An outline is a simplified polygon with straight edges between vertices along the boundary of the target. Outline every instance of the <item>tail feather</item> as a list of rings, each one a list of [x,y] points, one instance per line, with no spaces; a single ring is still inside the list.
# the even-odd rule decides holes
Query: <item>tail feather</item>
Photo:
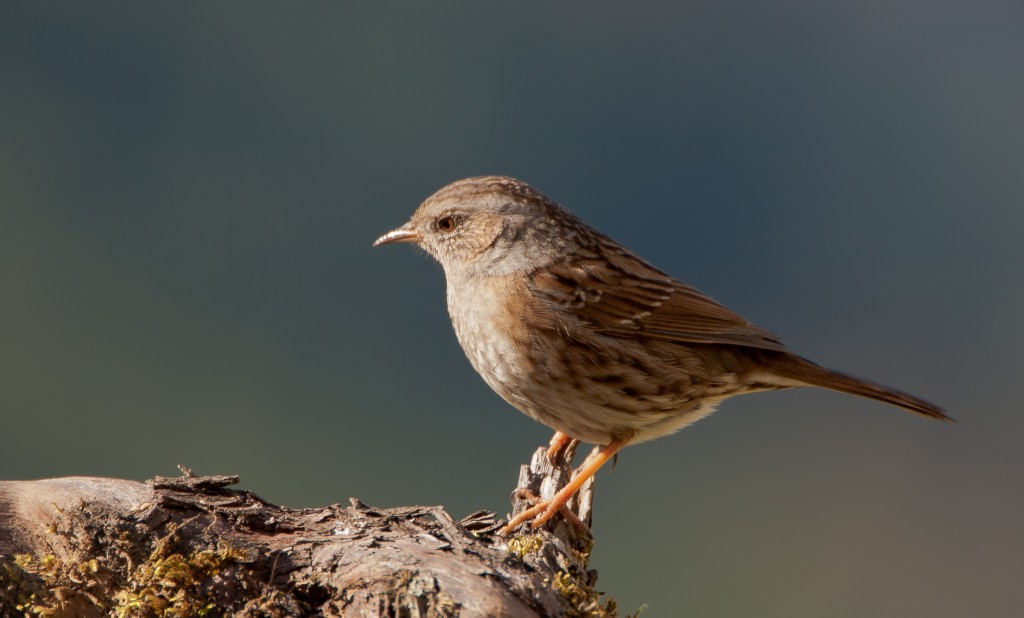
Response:
[[[804,359],[798,359],[799,363],[794,372],[786,377],[798,380],[806,384],[851,394],[898,406],[925,417],[955,423],[940,407],[904,392],[864,380],[822,367]]]

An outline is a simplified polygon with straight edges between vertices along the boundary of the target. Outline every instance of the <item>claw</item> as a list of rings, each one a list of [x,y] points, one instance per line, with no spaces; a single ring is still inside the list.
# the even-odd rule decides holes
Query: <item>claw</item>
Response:
[[[536,529],[548,522],[557,512],[568,511],[566,506],[569,501],[589,478],[595,475],[598,469],[615,456],[618,451],[625,446],[625,441],[617,440],[612,441],[599,452],[585,461],[571,481],[559,491],[555,495],[551,500],[545,500],[538,502],[515,517],[504,527],[498,533],[502,535],[508,535],[525,522],[532,520],[531,528]],[[558,432],[552,440],[552,447],[559,436],[565,435]],[[570,522],[582,524],[573,514]]]

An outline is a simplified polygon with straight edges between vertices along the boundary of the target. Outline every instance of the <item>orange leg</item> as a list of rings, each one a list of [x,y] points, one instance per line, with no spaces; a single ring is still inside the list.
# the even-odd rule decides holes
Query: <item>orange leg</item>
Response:
[[[550,445],[547,454],[549,460],[552,464],[556,463],[559,456],[572,439],[560,431],[556,431],[550,442]]]
[[[595,474],[597,470],[615,456],[618,451],[625,446],[626,442],[618,439],[612,441],[593,457],[589,457],[578,470],[574,478],[550,500],[543,501],[521,513],[500,530],[500,534],[508,534],[525,522],[532,519],[531,527],[536,529],[551,519],[555,514],[559,512],[587,480]]]

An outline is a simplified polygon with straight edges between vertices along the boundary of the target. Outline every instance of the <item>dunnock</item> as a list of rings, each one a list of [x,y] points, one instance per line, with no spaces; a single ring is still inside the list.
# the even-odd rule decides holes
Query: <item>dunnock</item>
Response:
[[[508,532],[531,518],[535,528],[549,520],[597,470],[625,446],[667,435],[711,413],[723,399],[748,393],[806,386],[822,387],[890,403],[930,418],[950,420],[940,408],[910,395],[824,368],[793,353],[772,333],[757,326],[693,288],[665,274],[524,183],[509,177],[468,178],[449,184],[424,201],[408,223],[380,237],[373,246],[395,242],[415,242],[441,263],[446,275],[448,308],[457,338],[474,368],[501,397],[530,417],[556,430],[549,453],[554,457],[570,438],[605,446],[582,464],[573,481],[552,498],[522,513],[504,529]]]

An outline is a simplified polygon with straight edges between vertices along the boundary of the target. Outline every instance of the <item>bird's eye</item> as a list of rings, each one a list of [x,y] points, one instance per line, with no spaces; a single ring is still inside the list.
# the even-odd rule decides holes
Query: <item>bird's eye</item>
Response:
[[[451,216],[446,216],[439,218],[436,222],[436,226],[438,230],[444,233],[449,233],[455,230],[456,224],[455,218]]]

